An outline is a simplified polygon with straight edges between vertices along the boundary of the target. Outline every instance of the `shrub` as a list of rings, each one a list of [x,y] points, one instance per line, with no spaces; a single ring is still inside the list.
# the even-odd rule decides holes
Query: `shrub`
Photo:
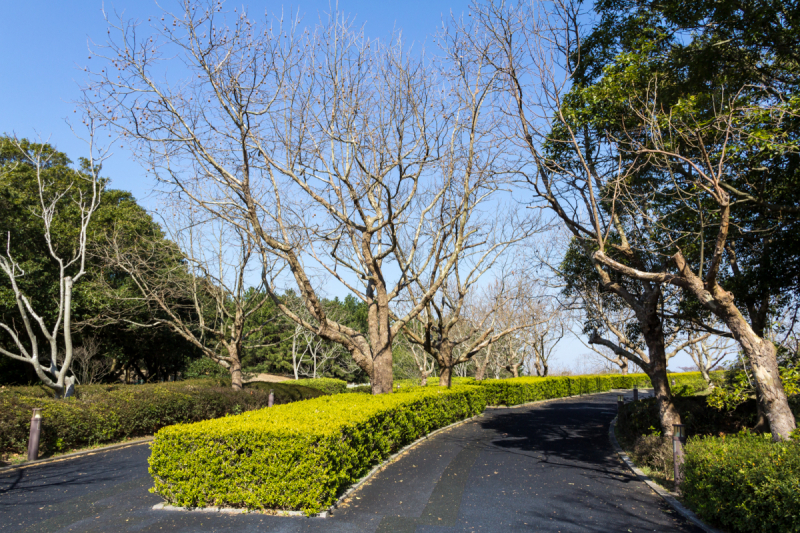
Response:
[[[346,392],[347,388],[347,382],[333,378],[311,378],[309,379],[301,379],[282,382],[286,384],[297,385],[313,388],[324,392],[327,394],[338,394]]]
[[[202,357],[192,361],[187,367],[183,375],[186,379],[193,379],[209,377],[212,378],[226,378],[230,379],[230,371],[207,357]]]
[[[140,436],[151,435],[164,426],[208,419],[265,407],[268,402],[268,391],[253,389],[237,391],[224,387],[217,387],[212,380],[195,380],[182,382],[142,385],[101,385],[79,386],[77,397],[63,400],[55,400],[47,396],[37,387],[13,387],[0,390],[0,454],[24,453],[27,448],[32,408],[41,408],[43,417],[40,452],[45,455],[85,446],[117,441]],[[319,391],[302,387],[282,387],[275,390],[275,401],[279,404],[322,395]]]
[[[394,380],[395,388],[399,385],[401,389],[405,388],[420,387],[421,378],[414,379]],[[451,377],[451,383],[453,386],[458,385],[462,385],[477,384],[478,382],[472,377]],[[428,376],[426,387],[439,387],[439,377],[435,376]]]
[[[482,412],[486,404],[481,389],[474,387],[455,387],[448,390],[419,388],[396,394],[378,395],[348,394],[322,397],[308,401],[216,420],[165,428],[157,432],[149,462],[157,493],[172,504],[191,507],[215,505],[259,509],[301,510],[311,514],[331,505],[346,488],[399,448],[436,429]]]
[[[323,391],[316,388],[294,384],[290,382],[251,382],[244,385],[245,391],[254,390],[264,391],[268,396],[270,391],[274,391],[275,403],[282,404],[322,396],[328,394]]]
[[[767,435],[762,436],[743,433],[736,436],[691,438],[686,445],[685,479],[682,489],[687,501],[700,517],[709,522],[739,532],[773,531],[800,532],[800,442],[772,443]]]
[[[563,377],[525,377],[497,380],[484,380],[477,383],[486,391],[488,404],[493,405],[516,405],[534,401],[606,391],[619,388],[630,389],[635,385],[642,386],[649,385],[649,380],[645,374],[631,374],[629,375],[614,375]]]

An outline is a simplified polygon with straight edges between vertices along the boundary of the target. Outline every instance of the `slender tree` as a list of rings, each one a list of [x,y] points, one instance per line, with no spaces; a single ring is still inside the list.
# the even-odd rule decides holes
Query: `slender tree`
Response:
[[[67,176],[50,174],[50,162],[59,154],[46,144],[35,144],[13,138],[12,142],[22,160],[22,164],[30,167],[35,174],[38,194],[38,204],[34,210],[35,216],[40,219],[47,253],[56,266],[58,291],[54,301],[34,301],[21,287],[20,282],[28,273],[12,252],[12,233],[7,232],[4,254],[0,255],[0,271],[9,285],[18,313],[14,321],[0,321],[0,331],[10,339],[11,349],[0,347],[0,354],[31,365],[40,381],[52,390],[56,398],[69,397],[74,393],[75,375],[70,371],[74,355],[73,336],[73,297],[75,286],[87,273],[87,240],[89,224],[100,203],[104,183],[99,177],[100,167],[109,154],[95,144],[96,123],[88,118],[88,155],[80,169],[60,168]],[[65,222],[65,211],[77,212],[78,228],[65,250],[54,237],[54,227]],[[44,338],[49,349],[41,350],[39,343],[40,337]],[[54,318],[47,321],[48,314]],[[49,366],[44,362],[49,357]]]

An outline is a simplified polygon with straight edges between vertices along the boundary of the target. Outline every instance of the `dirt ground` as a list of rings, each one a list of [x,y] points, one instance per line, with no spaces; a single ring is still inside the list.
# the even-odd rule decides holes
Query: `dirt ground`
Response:
[[[292,379],[288,377],[269,374],[264,373],[260,373],[254,377],[244,381],[248,383],[251,382],[268,382],[273,383],[286,381],[290,381]]]

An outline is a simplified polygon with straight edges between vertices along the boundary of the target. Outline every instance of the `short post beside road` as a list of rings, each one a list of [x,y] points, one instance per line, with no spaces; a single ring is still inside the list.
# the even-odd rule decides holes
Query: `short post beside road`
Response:
[[[38,455],[42,418],[41,413],[41,409],[35,408],[33,411],[33,415],[31,421],[28,451],[28,455],[27,457],[28,461],[33,461],[37,459]]]
[[[622,414],[621,413],[622,409],[624,405],[624,396],[622,395],[618,395],[617,401],[618,407],[618,413]]]
[[[638,387],[637,385],[634,385],[633,392],[633,401],[636,402],[637,402],[639,398],[639,394]]]
[[[271,388],[269,392],[268,403],[268,407],[272,407],[274,403],[274,393],[272,389]]]
[[[676,493],[680,493],[680,489],[683,479],[684,447],[687,437],[686,427],[682,424],[673,424],[673,452],[674,468],[675,490]]]

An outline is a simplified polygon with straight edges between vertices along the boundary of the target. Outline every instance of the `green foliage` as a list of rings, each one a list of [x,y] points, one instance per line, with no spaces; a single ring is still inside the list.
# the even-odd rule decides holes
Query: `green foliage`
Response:
[[[257,388],[238,391],[219,386],[212,380],[195,380],[182,382],[138,385],[94,385],[77,387],[77,397],[65,400],[53,400],[51,392],[41,387],[12,387],[0,389],[0,454],[24,453],[27,448],[32,408],[41,408],[43,419],[40,451],[44,455],[84,446],[112,442],[151,434],[166,426],[209,419],[265,407],[268,401],[268,392]],[[278,404],[320,396],[319,391],[302,387],[289,387],[279,386],[275,388],[275,400]]]
[[[535,401],[568,396],[606,391],[613,389],[631,389],[635,385],[642,387],[651,387],[649,379],[645,374],[632,374],[624,375],[608,375],[565,377],[524,377],[501,380],[486,380],[478,382],[480,386],[487,390],[487,401],[492,405],[515,405]],[[669,379],[675,379],[678,387],[685,385],[692,388],[697,385],[699,371],[680,374],[671,374]]]
[[[746,428],[753,428],[757,422],[757,408],[755,400],[751,399],[729,411],[721,411],[710,407],[703,396],[675,397],[673,401],[690,436],[701,435],[714,435],[736,433]],[[633,446],[639,438],[652,435],[656,429],[660,427],[658,408],[655,399],[649,398],[638,402],[625,404],[617,424],[617,430],[620,440],[625,444]]]
[[[735,532],[760,532],[767,531],[800,532],[800,442],[772,443],[768,435],[755,435],[744,433],[735,436],[690,438],[686,446],[685,479],[682,490],[686,500],[702,519]]]
[[[731,373],[712,390],[707,399],[707,404],[721,411],[731,411],[748,400],[754,393],[754,389],[745,372],[741,371],[735,373]]]
[[[44,225],[38,214],[41,210],[35,169],[8,137],[0,138],[0,235],[10,235],[10,252],[25,271],[25,275],[18,278],[18,285],[48,325],[55,321],[57,309],[52,303],[58,300],[58,265],[49,255],[44,235]],[[123,272],[107,268],[95,252],[98,244],[112,231],[125,242],[132,240],[132,236],[144,236],[160,241],[164,248],[168,245],[159,226],[128,192],[106,188],[88,229],[87,276],[76,286],[73,298],[73,324],[105,316],[116,303],[115,299],[130,281]],[[149,377],[163,377],[181,370],[187,359],[197,356],[196,350],[176,334],[168,330],[99,322],[91,333],[100,340],[101,350],[99,356],[114,360],[116,373],[126,367],[140,371],[144,369]],[[50,145],[42,145],[21,140],[22,149],[30,153],[40,149],[52,157],[43,169],[46,198],[64,192],[52,223],[53,245],[60,253],[70,255],[75,248],[80,216],[76,206],[81,194],[90,195],[90,184],[86,181],[85,160],[74,166],[68,157]],[[0,363],[0,384],[16,384],[39,382],[29,363],[2,359]],[[0,322],[19,325],[20,319],[9,280],[0,272]],[[0,331],[0,346],[13,352],[17,351],[6,332]],[[126,316],[135,322],[148,322],[148,313],[134,313]],[[73,332],[75,347],[82,344],[81,334]],[[113,291],[103,290],[104,285],[112,285]],[[39,345],[47,345],[40,334]]]
[[[211,421],[165,428],[158,432],[152,447],[149,470],[155,481],[154,491],[171,504],[190,507],[225,506],[254,509],[299,510],[312,514],[332,504],[343,491],[376,464],[404,445],[436,429],[481,412],[488,405],[510,405],[583,393],[590,393],[649,384],[647,376],[641,374],[570,377],[524,378],[477,381],[471,378],[458,379],[451,389],[440,387],[435,379],[426,387],[418,386],[416,381],[400,382],[395,394],[371,395],[368,390],[346,390],[355,394],[337,394],[284,406]],[[700,373],[672,374],[677,381],[692,383]],[[280,383],[289,387],[298,387],[296,381]],[[260,384],[266,389],[276,384]]]
[[[295,324],[278,310],[274,302],[268,301],[261,309],[248,318],[246,327],[255,329],[256,324],[260,329],[249,336],[244,346],[243,367],[249,372],[260,372],[285,375],[293,373],[292,358],[293,336],[295,332]],[[344,325],[366,333],[367,306],[351,294],[343,299],[323,299],[322,304],[328,314]],[[323,369],[316,369],[320,377],[341,379],[350,382],[364,382],[367,378],[366,374],[352,362],[351,356],[345,351],[341,349],[341,356],[329,361]],[[297,294],[290,290],[286,292],[279,298],[291,308],[302,308],[303,304]],[[252,297],[259,297],[259,293],[253,290]],[[295,347],[302,353],[303,347]]]
[[[752,380],[743,369],[732,369],[725,372],[724,377],[716,380],[716,386],[708,397],[708,404],[718,410],[731,411],[756,395]],[[778,367],[785,392],[790,397],[800,394],[800,369],[793,367]]]
[[[255,390],[263,391],[269,394],[270,391],[274,392],[276,403],[286,403],[323,396],[327,394],[319,389],[295,384],[287,381],[287,382],[270,383],[266,382],[253,382],[244,384],[244,389],[248,391]],[[231,386],[228,382],[227,386]]]
[[[370,468],[403,446],[436,429],[482,412],[486,404],[481,389],[474,387],[457,387],[447,390],[415,388],[403,393],[379,395],[350,394],[327,396],[307,401],[216,420],[166,428],[157,433],[149,462],[156,492],[171,504],[190,507],[214,505],[260,509],[302,510],[310,515],[332,504],[345,489],[368,472]]]
[[[308,387],[322,391],[328,394],[339,394],[347,391],[347,382],[338,379],[328,378],[317,378],[315,379],[303,379],[281,382],[290,385],[298,385]]]
[[[230,372],[219,364],[206,357],[202,357],[190,362],[183,374],[184,377],[188,379],[205,378],[225,378],[230,376]]]
[[[395,388],[399,387],[403,389],[416,387],[420,387],[421,379],[409,379],[399,380],[395,379],[394,384]],[[452,385],[460,385],[477,384],[478,382],[472,377],[452,377],[451,380]],[[428,387],[439,387],[439,377],[429,376],[426,385]]]

